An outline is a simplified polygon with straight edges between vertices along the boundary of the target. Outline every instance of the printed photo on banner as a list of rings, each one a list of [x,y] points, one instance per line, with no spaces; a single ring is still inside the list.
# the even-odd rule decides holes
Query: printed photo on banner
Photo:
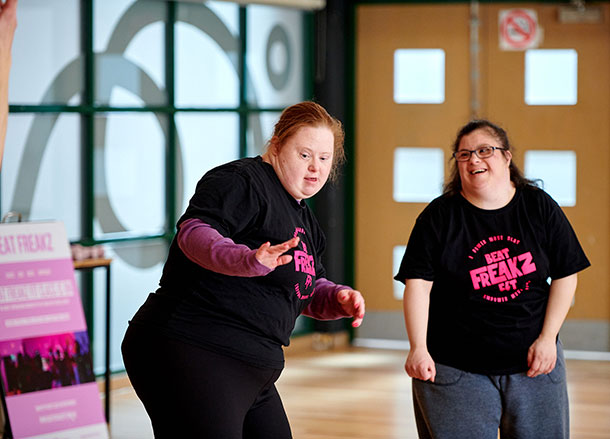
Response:
[[[18,340],[0,342],[0,369],[5,395],[9,396],[87,383],[95,380],[87,331],[74,333],[68,333]]]

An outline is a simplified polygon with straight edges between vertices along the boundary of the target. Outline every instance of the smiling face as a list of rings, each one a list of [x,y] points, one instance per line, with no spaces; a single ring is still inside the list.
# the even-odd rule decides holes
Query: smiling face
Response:
[[[500,191],[512,186],[509,167],[512,157],[510,151],[495,150],[493,156],[483,159],[479,158],[474,152],[468,161],[457,162],[457,164],[463,190],[466,194],[480,192],[485,190]],[[475,150],[483,146],[489,146],[501,148],[504,146],[485,128],[481,128],[475,130],[468,134],[463,136],[459,144],[458,151],[463,150]]]
[[[298,201],[309,198],[317,193],[324,185],[328,179],[333,163],[334,139],[332,131],[324,126],[302,126],[291,136],[286,139],[283,144],[279,144],[277,138],[273,138],[269,149],[263,158],[271,164],[285,189]]]

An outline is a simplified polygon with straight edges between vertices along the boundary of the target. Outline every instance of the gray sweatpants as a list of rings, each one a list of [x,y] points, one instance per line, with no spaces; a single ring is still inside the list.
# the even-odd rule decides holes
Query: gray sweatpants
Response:
[[[484,375],[471,373],[436,363],[436,375],[434,383],[413,379],[412,384],[415,414],[419,438],[427,439],[498,439],[498,428],[502,439],[569,439],[569,408],[567,390],[565,363],[561,344],[559,341],[556,367],[548,374],[530,378],[524,373],[505,375]]]

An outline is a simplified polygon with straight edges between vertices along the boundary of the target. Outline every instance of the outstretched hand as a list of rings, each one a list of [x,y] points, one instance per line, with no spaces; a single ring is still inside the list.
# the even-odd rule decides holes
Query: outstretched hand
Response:
[[[8,86],[11,64],[11,49],[14,35],[17,24],[16,14],[17,4],[17,0],[7,0],[4,3],[0,0],[0,165],[1,167],[4,148],[4,144],[6,136],[8,117]]]
[[[292,261],[293,257],[290,255],[283,254],[288,250],[297,246],[299,242],[299,237],[295,237],[283,243],[271,246],[269,242],[262,244],[256,252],[255,257],[259,262],[272,270],[278,266],[286,264]]]
[[[10,53],[14,34],[17,23],[16,18],[17,0],[7,0],[3,5],[1,0],[0,1],[0,56],[3,61],[6,57],[10,57]]]
[[[359,327],[363,320],[365,313],[365,302],[360,292],[356,290],[344,289],[337,292],[337,300],[342,306],[344,311],[353,317],[352,327]]]

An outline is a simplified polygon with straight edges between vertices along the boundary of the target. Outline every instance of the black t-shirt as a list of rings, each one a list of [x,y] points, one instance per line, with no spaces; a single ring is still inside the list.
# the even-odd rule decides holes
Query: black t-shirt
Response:
[[[131,322],[155,326],[167,334],[212,350],[244,360],[256,365],[277,368],[283,367],[283,345],[287,345],[296,319],[312,299],[316,278],[326,276],[320,259],[325,247],[325,236],[305,201],[297,202],[283,187],[271,165],[257,157],[241,159],[221,166],[206,173],[198,183],[196,191],[178,225],[190,218],[198,218],[235,242],[256,249],[268,241],[273,245],[284,242],[295,236],[300,238],[298,246],[287,253],[293,256],[293,261],[277,268],[266,276],[254,277],[241,277],[224,275],[208,270],[189,260],[179,248],[176,239],[172,242],[157,293],[152,294]]]
[[[460,195],[444,195],[432,201],[419,216],[411,234],[396,280],[403,282],[407,279],[421,279],[432,281],[427,338],[428,351],[436,362],[476,373],[501,374],[517,373],[527,370],[527,351],[540,333],[543,325],[551,279],[558,279],[576,273],[590,265],[571,226],[560,207],[542,190],[532,187],[517,190],[509,204],[498,210],[485,210],[475,207]]]

